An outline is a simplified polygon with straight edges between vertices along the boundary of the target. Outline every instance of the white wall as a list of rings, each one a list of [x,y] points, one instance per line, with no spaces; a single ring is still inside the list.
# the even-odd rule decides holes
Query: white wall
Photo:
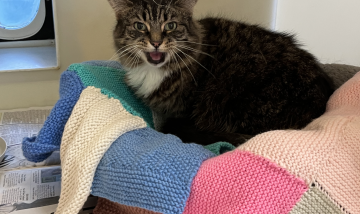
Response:
[[[276,21],[276,30],[291,32],[296,33],[299,41],[306,46],[303,47],[310,51],[324,63],[333,63],[348,64],[360,66],[360,1],[358,0],[278,0],[278,9]]]
[[[196,17],[200,18],[207,15],[220,15],[220,16],[234,19],[244,21],[251,24],[259,24],[265,27],[272,28],[275,23],[276,4],[277,0],[199,0],[194,10]]]
[[[115,21],[113,11],[106,0],[54,0],[56,8],[57,24],[58,36],[60,52],[60,69],[56,70],[0,73],[0,109],[22,108],[36,106],[45,106],[54,105],[58,99],[58,92],[60,75],[70,64],[80,62],[91,60],[109,60],[113,55],[114,51],[112,43],[112,31]],[[240,18],[252,23],[258,23],[266,26],[270,26],[273,9],[272,0],[199,0],[195,10],[197,17],[208,14],[210,12],[214,14],[222,14],[227,17],[239,19]]]

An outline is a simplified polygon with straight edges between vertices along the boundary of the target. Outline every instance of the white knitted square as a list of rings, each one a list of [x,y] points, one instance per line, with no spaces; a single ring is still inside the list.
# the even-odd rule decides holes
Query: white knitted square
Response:
[[[61,193],[59,203],[56,214],[77,214],[85,202],[91,191],[91,187],[96,168],[102,157],[107,150],[111,145],[120,135],[133,130],[146,127],[145,121],[142,118],[129,114],[117,99],[109,98],[101,93],[101,90],[91,86],[85,89],[82,93],[65,127],[62,139],[60,153],[61,157],[62,173]]]

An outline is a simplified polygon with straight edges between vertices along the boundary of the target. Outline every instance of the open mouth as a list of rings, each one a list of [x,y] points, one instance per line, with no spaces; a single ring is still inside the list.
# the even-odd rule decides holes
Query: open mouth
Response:
[[[156,65],[161,63],[165,61],[165,53],[156,51],[152,52],[145,52],[145,54],[147,58],[148,62],[149,62]]]

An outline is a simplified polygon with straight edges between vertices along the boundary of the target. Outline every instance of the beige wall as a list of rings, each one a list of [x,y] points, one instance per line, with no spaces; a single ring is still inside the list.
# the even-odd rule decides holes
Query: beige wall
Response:
[[[360,14],[359,12],[360,4],[359,0],[298,0],[278,0],[278,9],[276,25],[276,30],[285,31],[296,33],[298,39],[304,46],[307,49],[315,55],[324,63],[333,63],[348,64],[360,66]]]
[[[277,0],[199,0],[196,6],[194,11],[198,19],[207,15],[211,15],[220,16],[233,19],[244,21],[248,23],[255,24],[259,24],[265,27],[272,28],[275,23],[276,5]]]
[[[54,0],[56,8],[58,38],[58,42],[60,54],[60,69],[56,70],[0,73],[0,109],[24,108],[25,107],[54,105],[58,99],[58,91],[60,74],[72,63],[81,62],[91,60],[107,60],[111,58],[113,54],[112,40],[111,36],[114,23],[114,16],[112,10],[106,0]],[[245,20],[252,23],[258,23],[266,26],[270,26],[273,9],[272,4],[273,1],[267,0],[199,0],[195,10],[198,17],[211,13],[216,14],[222,14],[227,17]]]
[[[61,73],[72,63],[81,62],[91,60],[107,60],[113,55],[113,49],[111,39],[111,33],[114,22],[112,9],[108,5],[107,1],[91,0],[55,0],[54,2],[57,21],[57,28],[58,42],[60,54],[60,69],[56,70],[36,71],[26,71],[6,73],[0,73],[0,109],[4,109],[21,108],[35,106],[45,106],[54,105],[58,99],[59,78]]]

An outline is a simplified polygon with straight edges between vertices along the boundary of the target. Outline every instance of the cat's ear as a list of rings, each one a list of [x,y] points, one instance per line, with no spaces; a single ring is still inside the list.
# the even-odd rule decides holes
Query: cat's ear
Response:
[[[114,10],[117,16],[122,15],[133,6],[134,6],[133,2],[130,0],[108,0],[108,1]]]
[[[198,0],[176,0],[176,2],[174,4],[177,6],[192,12],[194,7],[196,4]]]

